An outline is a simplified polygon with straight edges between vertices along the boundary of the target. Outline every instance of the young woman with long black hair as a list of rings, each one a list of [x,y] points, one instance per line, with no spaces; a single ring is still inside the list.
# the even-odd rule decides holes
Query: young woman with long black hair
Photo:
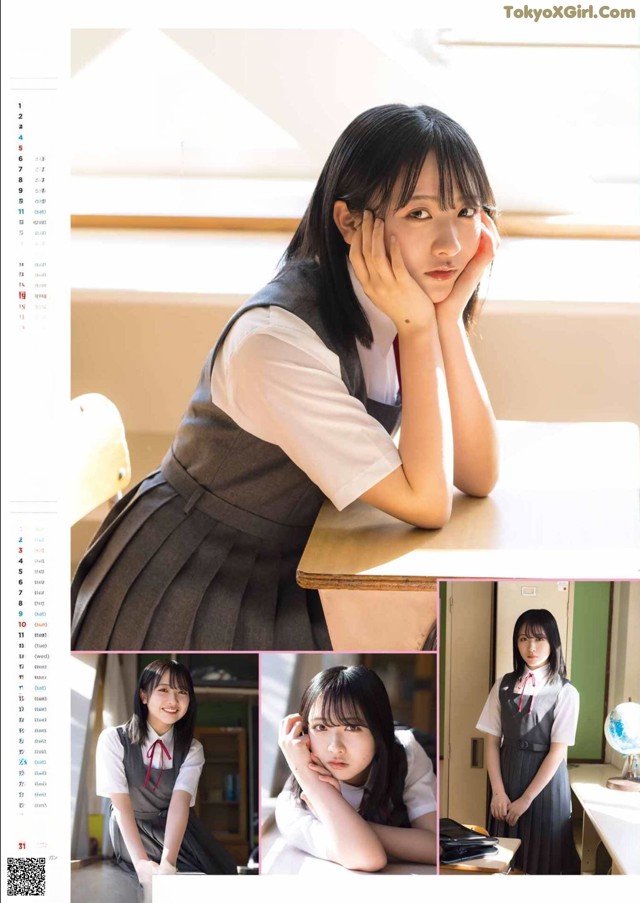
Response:
[[[546,874],[579,873],[580,864],[573,840],[571,821],[571,799],[566,758],[568,746],[574,744],[579,712],[579,694],[567,678],[558,625],[553,615],[547,609],[531,609],[522,613],[516,621],[513,633],[513,671],[494,683],[477,725],[487,736],[487,767],[492,789],[490,831],[492,835],[520,838],[522,842],[514,861],[516,867],[530,874]]]
[[[303,693],[299,713],[290,714],[281,721],[279,743],[292,773],[277,801],[276,817],[279,830],[290,844],[316,857],[328,859],[354,870],[379,871],[390,860],[436,863],[436,789],[432,763],[409,729],[395,730],[390,701],[384,684],[374,671],[361,665],[331,667],[316,675]]]
[[[73,649],[331,649],[318,593],[301,589],[294,580],[297,564],[323,500],[328,497],[340,510],[358,498],[418,527],[439,528],[449,520],[454,486],[471,495],[486,496],[497,481],[497,442],[493,413],[466,335],[477,311],[479,281],[494,257],[498,242],[493,194],[477,149],[465,131],[446,115],[430,107],[393,104],[367,110],[348,126],[329,155],[308,208],[286,252],[279,274],[232,317],[206,360],[197,389],[161,468],[132,490],[112,509],[78,568],[73,585]],[[392,439],[402,411],[402,429],[398,448]]]
[[[111,800],[109,830],[117,863],[146,887],[150,887],[152,874],[173,874],[178,871],[197,872],[207,874],[238,874],[232,856],[214,838],[195,815],[194,807],[198,783],[205,760],[202,745],[193,738],[196,712],[195,692],[189,669],[175,661],[159,659],[148,664],[141,673],[134,697],[132,717],[124,725],[105,729],[99,736],[96,754],[96,774],[97,794]]]

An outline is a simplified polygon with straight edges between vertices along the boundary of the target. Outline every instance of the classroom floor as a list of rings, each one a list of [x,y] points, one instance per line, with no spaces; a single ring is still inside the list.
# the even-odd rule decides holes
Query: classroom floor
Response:
[[[137,903],[143,899],[142,890],[138,890],[136,882],[114,863],[106,861],[93,863],[78,869],[72,869],[71,873],[70,892],[71,903],[85,903],[92,900],[105,901],[112,903]]]

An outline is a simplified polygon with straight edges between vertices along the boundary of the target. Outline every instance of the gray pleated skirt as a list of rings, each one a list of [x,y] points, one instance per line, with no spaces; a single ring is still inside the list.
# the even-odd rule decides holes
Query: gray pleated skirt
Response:
[[[196,815],[194,811],[190,809],[188,822],[180,848],[176,864],[178,872],[194,872],[211,875],[230,874],[237,874],[237,866],[231,854],[219,843],[213,837]],[[163,852],[166,821],[166,811],[151,818],[136,818],[136,823],[144,849],[150,859],[159,863]],[[118,865],[137,878],[130,856],[112,811],[110,822],[110,835]]]
[[[553,777],[514,826],[510,826],[505,822],[490,818],[489,831],[491,835],[521,839],[522,843],[514,858],[513,866],[529,874],[580,874],[580,863],[572,836],[570,787],[566,763],[562,762]],[[501,771],[506,793],[512,802],[519,798],[532,781],[547,753],[522,750],[504,744],[501,750]]]
[[[158,470],[126,494],[109,513],[77,569],[72,586],[72,649],[77,650],[299,650],[332,649],[318,593],[298,586],[294,575],[311,528],[297,528],[294,541],[274,532],[274,537],[256,536],[223,522],[188,504]]]

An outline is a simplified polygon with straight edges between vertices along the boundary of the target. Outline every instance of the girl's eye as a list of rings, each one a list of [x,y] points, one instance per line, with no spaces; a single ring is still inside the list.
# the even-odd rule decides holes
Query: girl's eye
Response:
[[[462,218],[473,218],[478,212],[478,208],[472,207],[465,207],[460,210],[459,215]]]
[[[361,730],[361,726],[359,725],[346,725],[345,728],[348,731],[359,731]]]
[[[318,732],[323,731],[326,729],[324,724],[315,724],[312,729],[314,732]]]
[[[430,218],[428,211],[424,209],[418,209],[412,211],[408,214],[409,218],[421,220]]]

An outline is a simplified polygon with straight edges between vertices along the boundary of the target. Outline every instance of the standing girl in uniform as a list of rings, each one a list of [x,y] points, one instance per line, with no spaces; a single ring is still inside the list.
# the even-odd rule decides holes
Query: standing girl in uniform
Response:
[[[152,874],[171,874],[182,871],[210,874],[237,874],[237,868],[231,856],[213,837],[196,816],[193,808],[204,759],[203,747],[193,736],[196,712],[196,698],[190,673],[184,665],[174,661],[156,660],[146,666],[140,677],[134,698],[134,713],[126,724],[104,730],[99,737],[96,754],[97,795],[110,797],[110,834],[117,862],[123,869],[136,876],[143,887],[150,887]]]
[[[281,721],[279,744],[291,770],[291,775],[277,801],[276,818],[279,830],[290,844],[314,856],[336,862],[350,869],[378,872],[391,860],[436,863],[436,810],[435,779],[430,759],[409,730],[395,730],[389,698],[383,683],[375,672],[363,666],[336,666],[315,675],[303,694],[299,713],[289,715]]]
[[[492,789],[490,834],[507,837],[519,837],[522,842],[514,861],[515,867],[531,874],[580,873],[579,862],[572,837],[570,788],[566,761],[567,747],[574,744],[579,711],[579,694],[567,679],[558,626],[552,614],[544,608],[524,611],[516,621],[513,636],[513,671],[494,683],[477,725],[478,729],[487,733],[487,766]]]
[[[465,131],[446,115],[430,107],[393,104],[366,110],[347,127],[328,157],[308,208],[284,256],[279,274],[233,315],[206,360],[195,394],[160,469],[131,491],[111,510],[76,572],[72,593],[74,606],[72,644],[74,649],[331,649],[318,592],[301,589],[295,579],[297,565],[322,502],[328,497],[340,510],[358,498],[420,528],[442,528],[451,514],[453,486],[475,497],[489,494],[498,476],[495,418],[465,332],[477,313],[478,285],[498,246],[494,197],[477,149]],[[399,424],[402,401],[403,426],[398,448],[391,439]]]

